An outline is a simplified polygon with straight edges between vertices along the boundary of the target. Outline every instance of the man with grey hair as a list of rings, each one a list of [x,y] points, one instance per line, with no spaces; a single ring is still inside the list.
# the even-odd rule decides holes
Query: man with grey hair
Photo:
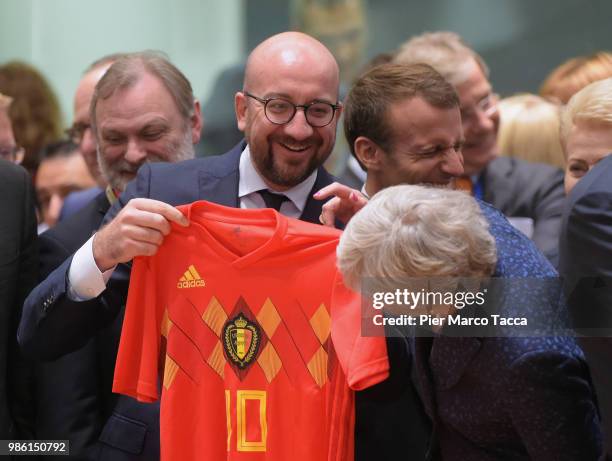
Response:
[[[456,88],[459,97],[465,142],[463,152],[465,173],[458,185],[462,188],[468,189],[477,197],[491,204],[503,212],[512,223],[528,234],[546,256],[555,261],[557,256],[559,229],[563,200],[562,171],[548,165],[528,163],[512,157],[497,157],[497,134],[499,126],[498,96],[494,92],[488,79],[489,71],[483,59],[473,50],[469,48],[457,34],[450,32],[435,32],[413,37],[402,45],[394,58],[394,62],[407,64],[423,62],[432,66]]]
[[[108,186],[82,209],[41,236],[41,279],[57,294],[57,286],[65,285],[66,264],[61,264],[97,231],[106,212],[124,190],[141,165],[150,162],[176,162],[194,157],[194,145],[199,139],[201,124],[199,103],[193,96],[190,83],[182,73],[160,53],[143,52],[116,56],[110,68],[96,66],[86,74],[85,91],[93,79],[100,78],[91,97],[91,114],[79,112],[77,118],[81,124],[73,128],[83,144],[97,150],[101,174]],[[88,459],[138,459],[149,460],[159,458],[159,405],[143,405],[128,397],[112,394],[112,378],[121,325],[121,315],[114,319],[100,312],[98,319],[105,327],[81,343],[70,353],[54,353],[44,358],[56,360],[38,366],[36,436],[40,439],[69,439],[71,455]],[[128,275],[120,268],[109,281],[109,287],[126,287]],[[72,260],[69,271],[82,277],[82,261]],[[48,298],[33,299],[33,305],[46,309],[49,305]],[[70,325],[70,317],[62,319]]]

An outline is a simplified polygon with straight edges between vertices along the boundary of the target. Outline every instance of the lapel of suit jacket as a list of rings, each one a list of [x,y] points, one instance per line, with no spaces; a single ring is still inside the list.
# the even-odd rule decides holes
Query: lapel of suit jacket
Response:
[[[238,195],[240,155],[246,146],[246,142],[242,141],[223,157],[206,163],[206,167],[199,172],[199,199],[213,202],[222,205],[232,207],[240,207]],[[315,200],[312,196],[315,192],[332,183],[335,179],[321,166],[317,174],[317,178],[310,192],[300,219],[307,222],[318,223],[324,201]]]
[[[107,196],[105,191],[102,191],[101,193],[97,195],[94,199],[96,202],[97,206],[97,210],[102,216],[103,217],[109,209],[110,207],[110,203]]]
[[[206,163],[207,168],[200,170],[199,176],[199,199],[230,207],[239,207],[238,191],[239,177],[239,163],[241,154],[247,144],[243,141],[219,159],[212,159]]]
[[[309,194],[305,207],[301,216],[300,215],[300,220],[318,224],[323,205],[326,201],[317,200],[312,197],[313,194],[324,187],[332,183],[335,179],[323,167],[319,167],[317,175],[317,178]]]

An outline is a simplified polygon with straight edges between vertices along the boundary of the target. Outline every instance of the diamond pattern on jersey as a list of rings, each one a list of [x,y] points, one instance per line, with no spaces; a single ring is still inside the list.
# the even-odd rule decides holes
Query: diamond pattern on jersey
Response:
[[[267,298],[255,314],[241,296],[230,311],[213,295],[201,314],[194,301],[202,302],[198,299],[182,298],[171,307],[162,324],[167,326],[162,328],[167,337],[172,328],[173,335],[182,336],[178,341],[183,347],[193,351],[190,355],[198,357],[196,361],[192,359],[185,363],[176,356],[177,346],[168,350],[167,367],[164,373],[164,385],[167,389],[172,384],[178,368],[183,369],[191,379],[197,380],[201,373],[197,368],[209,366],[223,380],[225,376],[227,364],[234,373],[240,380],[244,380],[255,363],[262,371],[267,381],[271,383],[283,369],[292,382],[304,382],[304,375],[310,376],[314,385],[322,387],[328,382],[334,358],[328,354],[330,338],[331,318],[325,304],[321,303],[309,318],[300,304],[286,308],[283,317],[270,298]],[[252,349],[254,341],[258,342],[256,351]],[[254,353],[249,357],[249,351]]]

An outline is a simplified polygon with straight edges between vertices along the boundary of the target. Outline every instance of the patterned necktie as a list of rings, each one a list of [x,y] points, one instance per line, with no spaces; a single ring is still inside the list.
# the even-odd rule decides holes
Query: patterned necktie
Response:
[[[459,177],[455,178],[455,189],[458,190],[462,190],[467,192],[473,195],[474,187],[473,188],[473,183],[470,177],[464,176],[463,177]]]
[[[267,208],[272,208],[279,212],[282,203],[289,200],[288,197],[283,194],[272,193],[266,189],[261,190],[257,191],[263,199]]]

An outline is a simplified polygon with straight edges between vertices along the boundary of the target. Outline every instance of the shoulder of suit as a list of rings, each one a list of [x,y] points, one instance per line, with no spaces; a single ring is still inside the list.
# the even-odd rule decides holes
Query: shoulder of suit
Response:
[[[158,162],[148,164],[152,175],[156,175],[160,174],[167,175],[176,175],[191,174],[201,172],[215,176],[224,176],[238,170],[239,156],[233,151],[220,155],[205,157],[200,157],[179,162],[172,163],[166,162]]]
[[[554,175],[563,174],[562,170],[549,164],[530,162],[513,157],[500,156],[496,158],[487,166],[487,170],[492,173],[523,174]]]

